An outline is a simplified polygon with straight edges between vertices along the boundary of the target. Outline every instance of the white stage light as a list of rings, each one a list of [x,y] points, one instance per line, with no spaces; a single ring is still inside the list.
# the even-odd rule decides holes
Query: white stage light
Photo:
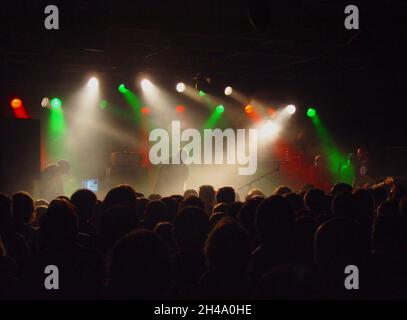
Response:
[[[179,82],[178,84],[177,82],[176,88],[177,92],[181,93],[185,91],[186,87],[184,83],[183,82]]]
[[[224,91],[224,93],[226,96],[230,96],[232,94],[233,90],[231,86],[227,86]]]

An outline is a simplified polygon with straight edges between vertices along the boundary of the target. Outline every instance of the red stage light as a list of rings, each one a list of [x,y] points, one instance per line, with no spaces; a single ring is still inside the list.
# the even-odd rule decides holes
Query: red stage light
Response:
[[[23,104],[21,99],[17,98],[13,98],[15,99],[12,99],[10,103],[11,107],[15,109],[18,108],[22,107]]]
[[[141,113],[145,114],[149,114],[150,113],[150,109],[147,107],[142,107],[141,109]]]
[[[250,105],[246,105],[245,107],[245,111],[248,115],[249,114],[253,113],[254,109],[254,108],[253,106],[249,104]]]
[[[180,105],[176,106],[176,112],[179,113],[183,113],[185,111],[185,107],[183,105]]]

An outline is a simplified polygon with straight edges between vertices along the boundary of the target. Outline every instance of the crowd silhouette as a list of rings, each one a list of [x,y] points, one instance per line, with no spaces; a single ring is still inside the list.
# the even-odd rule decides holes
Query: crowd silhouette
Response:
[[[36,201],[27,193],[19,192],[10,196],[0,193],[0,298],[5,299],[332,299],[403,298],[407,296],[407,245],[406,241],[407,189],[403,184],[393,180],[367,189],[354,189],[346,183],[336,184],[328,193],[313,187],[295,192],[286,186],[279,187],[269,197],[256,188],[252,190],[239,202],[233,187],[223,187],[216,190],[211,185],[203,185],[197,190],[188,190],[182,195],[151,195],[147,197],[127,185],[120,185],[110,189],[102,201],[91,191],[81,188],[69,198],[62,195],[49,202],[40,199]],[[45,268],[50,265],[58,266],[59,274],[59,290],[49,290],[44,286]],[[348,290],[344,284],[346,276],[345,267],[357,266],[360,281],[357,290]]]

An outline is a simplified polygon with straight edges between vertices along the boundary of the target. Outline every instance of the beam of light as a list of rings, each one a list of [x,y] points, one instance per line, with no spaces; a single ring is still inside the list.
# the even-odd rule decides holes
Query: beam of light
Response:
[[[100,101],[99,106],[101,109],[106,109],[108,106],[108,101],[103,99],[103,100]]]
[[[319,116],[315,109],[309,108],[307,114],[311,110],[312,117],[310,116],[311,119],[318,136],[321,142],[323,151],[323,156],[325,157],[329,172],[335,182],[338,175],[339,165],[345,161],[346,157],[341,153],[339,149],[336,145],[328,131],[321,121]]]
[[[227,86],[224,91],[224,93],[227,97],[228,96],[232,95],[233,91],[233,88],[231,86]]]
[[[122,93],[124,97],[127,102],[132,108],[136,123],[139,123],[141,114],[141,105],[140,98],[133,92],[129,89],[127,89],[120,93]]]
[[[223,105],[218,105],[213,111],[209,117],[204,124],[204,129],[213,129],[216,125],[221,117],[224,111],[224,109]]]
[[[49,111],[48,123],[47,130],[47,141],[46,145],[47,153],[47,161],[56,161],[64,158],[65,136],[66,129],[64,115],[61,105],[54,105]]]
[[[277,122],[278,121],[266,120],[262,125],[260,128],[260,140],[270,142],[268,141],[273,140],[277,138],[282,129],[282,125]]]
[[[183,93],[185,91],[186,87],[184,83],[182,82],[178,82],[180,83],[177,83],[176,87],[176,91],[180,93]]]

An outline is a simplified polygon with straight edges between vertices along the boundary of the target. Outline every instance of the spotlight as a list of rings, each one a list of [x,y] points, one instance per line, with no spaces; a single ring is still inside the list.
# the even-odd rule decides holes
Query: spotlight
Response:
[[[185,107],[183,105],[180,105],[176,106],[176,112],[179,113],[183,113],[185,111]]]
[[[186,87],[184,83],[183,82],[179,82],[178,84],[177,82],[176,88],[177,92],[181,93],[185,91]]]
[[[231,86],[227,86],[224,91],[224,93],[226,96],[230,96],[232,94],[233,90]]]
[[[41,106],[44,108],[45,108],[49,106],[49,99],[48,97],[44,97],[41,102]]]
[[[253,106],[249,104],[250,105],[246,105],[245,107],[245,111],[248,115],[249,114],[253,113],[254,109],[254,108]]]
[[[61,107],[62,103],[62,101],[58,98],[53,98],[52,100],[51,98],[50,104],[53,109],[57,109]]]
[[[222,105],[218,105],[216,108],[216,112],[219,113],[223,113],[224,111],[224,106]]]
[[[16,109],[22,107],[23,104],[21,99],[17,98],[15,98],[11,100],[10,104],[12,108]]]
[[[288,105],[286,108],[286,110],[289,115],[293,115],[296,111],[296,107],[293,105]]]
[[[308,108],[307,112],[307,116],[312,118],[313,117],[317,116],[316,115],[316,110],[313,108]]]
[[[148,79],[143,79],[141,82],[141,86],[144,91],[148,91],[152,89],[153,85]]]
[[[126,84],[120,84],[118,88],[119,92],[122,93],[126,93],[128,90],[125,85]]]
[[[93,78],[90,78],[87,84],[88,87],[93,90],[98,88],[99,84],[99,82],[97,78],[95,77],[91,77]]]

